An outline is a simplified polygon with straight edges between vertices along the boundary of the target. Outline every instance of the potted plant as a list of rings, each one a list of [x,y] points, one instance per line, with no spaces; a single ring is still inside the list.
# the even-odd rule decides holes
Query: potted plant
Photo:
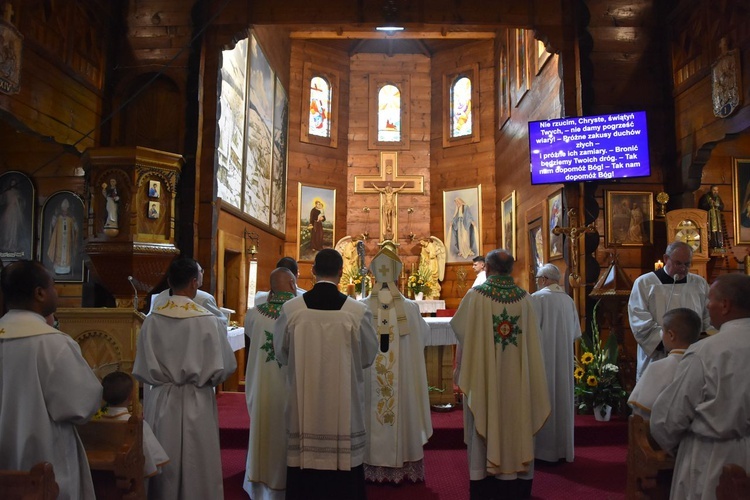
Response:
[[[593,318],[591,322],[591,328],[592,334],[590,339],[582,338],[580,348],[581,353],[580,358],[576,358],[574,375],[575,381],[575,393],[579,411],[592,411],[598,420],[609,420],[609,416],[613,407],[618,407],[627,394],[622,388],[618,378],[619,368],[617,363],[618,353],[617,341],[614,335],[610,335],[604,345],[601,341],[597,320],[597,309],[600,302],[597,302],[593,310]]]
[[[408,288],[412,293],[416,300],[421,300],[424,295],[429,295],[430,291],[429,283],[432,276],[432,274],[428,267],[420,265],[409,277],[407,284]]]

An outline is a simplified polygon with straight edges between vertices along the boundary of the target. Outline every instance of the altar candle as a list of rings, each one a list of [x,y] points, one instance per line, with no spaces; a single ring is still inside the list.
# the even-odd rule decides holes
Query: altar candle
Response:
[[[353,297],[355,296],[355,286],[353,283],[349,283],[347,286],[347,295]]]
[[[658,270],[664,267],[664,263],[660,260],[657,260],[654,265],[654,270]]]

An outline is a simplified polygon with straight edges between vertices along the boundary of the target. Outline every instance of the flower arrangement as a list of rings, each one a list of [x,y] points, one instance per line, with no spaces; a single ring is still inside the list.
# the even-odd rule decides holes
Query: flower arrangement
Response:
[[[606,406],[617,408],[627,394],[621,387],[618,377],[619,368],[617,364],[618,348],[616,337],[612,334],[608,338],[606,344],[602,346],[597,320],[597,309],[599,305],[598,301],[593,310],[592,329],[592,334],[590,339],[583,337],[581,341],[581,356],[575,360],[574,378],[578,409],[582,411],[588,411],[598,407],[602,417],[606,414]]]
[[[360,269],[353,264],[343,271],[340,283],[340,286],[346,289],[346,285],[350,284],[354,284],[355,293],[359,295],[363,294],[363,282],[365,283],[366,289],[369,292],[372,288],[372,281],[369,273],[362,274]]]
[[[432,277],[432,273],[428,267],[420,265],[417,269],[412,272],[408,279],[407,284],[408,288],[415,296],[419,293],[423,293],[425,295],[429,295],[430,291],[430,281]]]

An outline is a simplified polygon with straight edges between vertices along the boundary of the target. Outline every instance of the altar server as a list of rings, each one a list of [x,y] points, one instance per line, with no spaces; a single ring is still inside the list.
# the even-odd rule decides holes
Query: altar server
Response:
[[[149,486],[149,497],[158,499],[197,498],[223,498],[223,486],[216,401],[214,388],[229,377],[236,369],[236,361],[222,322],[210,312],[193,301],[200,282],[200,267],[194,259],[183,258],[173,261],[168,272],[168,281],[173,293],[166,303],[158,307],[145,319],[138,339],[133,374],[137,379],[152,386],[149,397],[144,400],[144,416],[170,458],[160,474],[151,479]]]
[[[249,340],[245,385],[245,392],[250,424],[249,441],[244,488],[253,500],[281,500],[285,499],[287,459],[287,437],[284,414],[287,393],[286,380],[287,367],[280,364],[276,358],[273,346],[273,331],[283,305],[296,295],[296,277],[289,269],[281,267],[273,270],[270,275],[271,291],[267,301],[247,311],[244,324],[245,333]]]
[[[541,267],[537,275],[537,282],[541,289],[531,295],[540,321],[540,339],[546,370],[546,378],[550,397],[551,413],[547,421],[535,438],[535,458],[551,462],[556,462],[561,459],[571,463],[574,459],[574,416],[575,412],[574,377],[574,341],[581,337],[581,329],[577,310],[574,301],[559,284],[561,277],[560,270],[554,265],[548,263]]]
[[[693,310],[703,318],[702,331],[707,331],[710,327],[710,318],[706,308],[708,285],[705,279],[698,275],[689,273],[693,252],[691,246],[676,240],[668,246],[664,255],[664,267],[638,277],[633,285],[628,305],[630,327],[637,343],[637,361],[636,382],[650,362],[665,357],[666,353],[662,342],[664,313],[671,308],[686,307]]]
[[[533,476],[534,448],[533,437],[549,416],[550,406],[539,336],[538,320],[528,293],[515,285],[511,275],[514,259],[506,250],[493,250],[486,257],[488,279],[485,283],[468,291],[451,321],[451,325],[457,336],[461,353],[458,357],[457,376],[459,386],[464,395],[464,437],[468,450],[468,455],[471,498],[480,500],[499,498],[530,498]]]
[[[59,500],[91,500],[95,498],[92,480],[86,454],[74,426],[88,422],[100,407],[102,391],[101,384],[82,356],[78,344],[70,337],[47,324],[44,317],[53,314],[57,305],[57,294],[53,280],[43,266],[37,262],[22,260],[11,264],[3,269],[0,281],[3,294],[9,310],[0,320],[0,469],[27,471],[40,462],[51,462],[59,490]]]
[[[417,304],[404,298],[396,283],[403,267],[399,257],[389,249],[382,249],[371,261],[370,268],[376,282],[373,292],[363,301],[372,313],[380,347],[374,363],[365,373],[365,423],[367,434],[367,445],[365,449],[365,476],[368,481],[398,483],[406,481],[417,482],[424,481],[423,447],[432,434],[432,428],[424,352],[424,340],[429,333],[429,327],[421,315]]]

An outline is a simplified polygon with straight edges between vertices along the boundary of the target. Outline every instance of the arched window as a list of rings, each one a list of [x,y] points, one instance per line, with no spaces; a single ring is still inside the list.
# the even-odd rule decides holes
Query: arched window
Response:
[[[470,78],[464,75],[459,75],[454,81],[450,89],[451,126],[450,131],[451,138],[458,138],[472,135],[472,84]]]
[[[401,93],[398,87],[391,84],[387,84],[382,86],[378,92],[378,133],[377,137],[379,142],[401,142]]]
[[[331,133],[331,118],[330,114],[332,98],[332,89],[330,84],[325,78],[318,76],[313,76],[310,81],[309,123],[308,128],[308,133],[315,136],[329,138]]]

